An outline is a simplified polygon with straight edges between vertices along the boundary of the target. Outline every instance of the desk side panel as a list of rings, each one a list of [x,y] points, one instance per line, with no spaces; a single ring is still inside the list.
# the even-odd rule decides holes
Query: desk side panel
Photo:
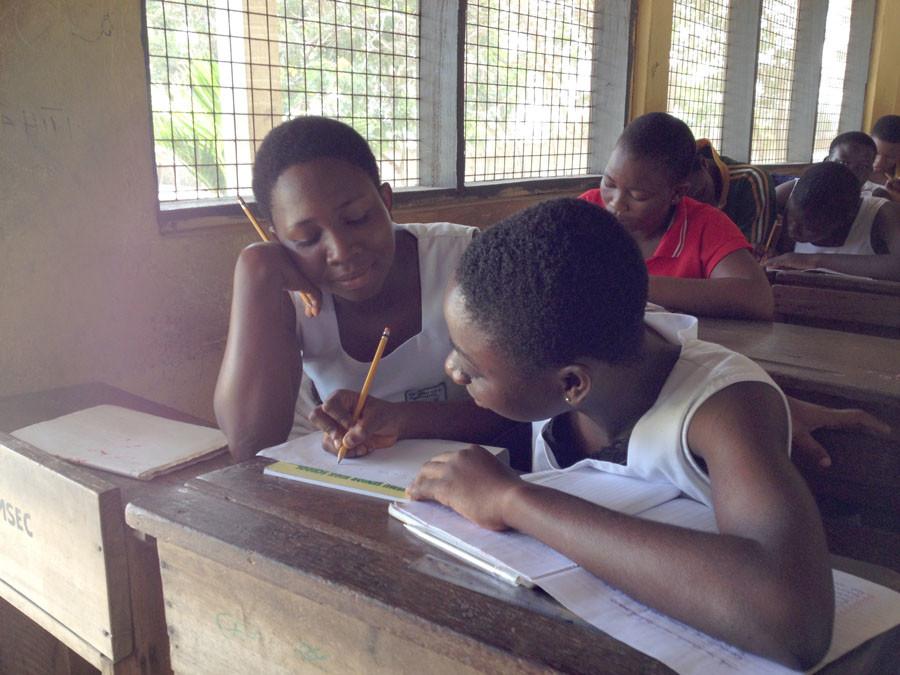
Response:
[[[360,616],[340,611],[335,605],[316,601],[174,546],[159,542],[159,549],[171,646],[172,666],[176,673],[227,673],[264,672],[272,674],[322,671],[327,672],[379,674],[416,673],[463,675],[481,672],[546,672],[511,655],[489,654],[489,649],[471,649],[466,662],[423,646],[443,639],[434,628],[422,626],[421,640],[415,642],[399,637],[390,631],[390,620],[383,627],[366,621]]]
[[[132,651],[131,612],[124,533],[124,513],[118,489],[87,472],[36,450],[12,437],[0,434],[0,569],[0,580],[34,606],[34,615],[48,615],[114,662]],[[29,615],[28,610],[17,603],[20,609]]]

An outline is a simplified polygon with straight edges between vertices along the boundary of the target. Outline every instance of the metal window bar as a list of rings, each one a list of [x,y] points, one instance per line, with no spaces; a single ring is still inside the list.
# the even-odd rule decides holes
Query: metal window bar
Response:
[[[590,168],[592,46],[596,14],[593,0],[470,0],[467,4],[464,56],[464,123],[465,160],[464,181],[470,182],[586,174]]]
[[[255,150],[267,132],[282,121],[303,114],[325,115],[346,121],[368,139],[385,179],[400,187],[418,185],[419,127],[419,0],[146,0],[151,102],[160,201],[232,197],[250,191]]]
[[[717,148],[721,147],[724,122],[724,105],[728,43],[730,0],[675,0],[673,7],[672,33],[669,64],[669,81],[667,95],[667,110],[690,126],[696,138],[708,138]]]
[[[830,144],[840,131],[840,116],[843,102],[844,86],[852,9],[852,0],[829,0],[824,43],[822,53],[822,65],[819,89],[813,155],[813,161],[819,161],[827,157]]]
[[[791,94],[793,84],[797,26],[798,0],[763,0],[762,5],[759,44],[757,55],[757,73],[751,145],[751,162],[756,163],[779,163],[787,160]]]

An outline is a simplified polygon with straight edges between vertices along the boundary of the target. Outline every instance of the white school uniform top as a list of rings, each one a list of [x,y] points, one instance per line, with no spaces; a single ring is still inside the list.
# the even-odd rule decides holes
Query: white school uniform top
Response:
[[[866,180],[861,189],[861,196],[866,197],[871,197],[873,192],[878,189],[884,189],[885,186],[869,180]]]
[[[681,345],[681,353],[653,405],[637,422],[628,441],[626,464],[586,458],[578,462],[576,466],[590,466],[608,472],[673,484],[688,496],[712,507],[709,476],[688,448],[687,434],[690,423],[697,410],[710,396],[732,384],[743,382],[763,382],[775,388],[781,396],[787,412],[787,401],[782,392],[762,369],[746,357],[718,345],[697,339],[697,319],[689,315],[653,312],[645,314],[645,323],[671,342]],[[542,433],[549,420],[533,424],[533,472],[560,468]],[[790,432],[783,451],[790,453]]]
[[[460,258],[478,229],[449,223],[428,224],[395,224],[396,230],[410,232],[417,240],[422,310],[421,331],[382,358],[369,394],[391,402],[459,400],[466,397],[465,388],[453,383],[444,371],[444,362],[450,350],[450,341],[442,307],[445,288],[455,271]],[[314,318],[306,317],[299,293],[290,293],[297,318],[298,343],[302,351],[304,376],[311,380],[323,401],[338,388],[359,391],[369,369],[370,361],[360,362],[347,355],[341,345],[333,297],[328,293],[323,294],[320,314]],[[301,388],[295,412],[295,423],[291,436],[312,431],[307,419],[313,405],[308,389]]]
[[[799,253],[854,254],[861,255],[876,255],[871,243],[871,231],[874,220],[881,206],[889,201],[887,199],[870,197],[862,197],[860,207],[845,241],[841,246],[829,247],[816,246],[810,243],[795,243],[794,252]]]

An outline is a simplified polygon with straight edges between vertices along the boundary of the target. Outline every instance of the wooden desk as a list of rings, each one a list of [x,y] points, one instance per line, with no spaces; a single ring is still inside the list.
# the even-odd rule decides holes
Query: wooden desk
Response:
[[[671,672],[667,667],[588,625],[538,591],[512,587],[457,562],[416,539],[388,516],[385,502],[260,475],[267,460],[257,459],[192,479],[174,500],[147,495],[128,505],[125,515],[130,526],[157,539],[175,671],[195,673],[252,672],[281,673],[306,671],[383,673],[564,672],[594,673]],[[873,673],[895,663],[900,650],[900,627],[840,660],[825,672]],[[879,568],[866,568],[884,576],[879,579],[900,588],[900,576]]]
[[[786,390],[843,401],[865,407],[884,408],[895,413],[900,407],[900,341],[892,339],[790,324],[719,319],[699,319],[699,335],[701,339],[721,344],[756,361]]]
[[[790,324],[711,319],[700,319],[699,334],[702,339],[718,343],[750,357],[766,370],[787,393],[802,399],[834,407],[861,407],[893,426],[892,434],[886,438],[874,437],[854,432],[821,430],[815,434],[832,455],[833,467],[823,471],[814,466],[797,464],[823,508],[825,500],[836,500],[858,511],[863,523],[897,531],[900,526],[900,340],[863,335]]]
[[[23,510],[48,514],[44,523],[32,523],[56,557],[46,560],[28,595],[0,578],[0,672],[31,673],[91,672],[95,668],[105,673],[171,673],[157,552],[153,541],[146,541],[124,525],[124,503],[141,495],[166,495],[195,475],[228,464],[228,456],[221,456],[150,481],[136,480],[71,464],[27,447],[18,446],[19,455],[8,455],[2,471],[35,470],[26,503],[15,505]],[[0,431],[7,433],[30,424],[103,403],[112,403],[188,422],[204,423],[174,410],[103,384],[89,384],[26,395],[0,398]],[[91,567],[92,576],[79,577],[86,542],[79,540],[81,514],[99,520],[100,561]],[[95,498],[98,512],[73,511],[72,494],[83,504]],[[12,530],[3,534],[9,538],[23,533]],[[27,475],[21,480],[31,482]]]
[[[774,295],[776,318],[780,321],[895,338],[900,337],[900,283],[891,281],[856,279],[832,275],[795,271],[779,271],[774,274],[772,290]]]

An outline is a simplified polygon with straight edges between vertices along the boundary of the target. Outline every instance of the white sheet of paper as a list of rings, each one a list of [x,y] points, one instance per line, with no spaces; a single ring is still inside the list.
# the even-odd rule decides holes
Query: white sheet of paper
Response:
[[[329,471],[334,471],[343,475],[400,486],[407,486],[412,482],[422,465],[438,454],[467,447],[467,443],[452,441],[429,439],[402,440],[392,447],[376,450],[365,456],[357,458],[346,457],[338,466],[336,456],[322,449],[322,435],[320,432],[298,437],[280,445],[261,451],[259,456]],[[495,454],[504,458],[509,455],[504,448],[488,448]]]
[[[132,477],[146,479],[196,460],[226,447],[228,441],[219,429],[181,422],[113,405],[100,405],[16,430],[12,435],[44,451],[69,461]]]
[[[578,463],[564,470],[553,470],[523,475],[525,480],[564,492],[616,511],[630,515],[634,515],[681,496],[681,490],[669,483],[655,483],[631,477],[600,471],[591,466]]]

